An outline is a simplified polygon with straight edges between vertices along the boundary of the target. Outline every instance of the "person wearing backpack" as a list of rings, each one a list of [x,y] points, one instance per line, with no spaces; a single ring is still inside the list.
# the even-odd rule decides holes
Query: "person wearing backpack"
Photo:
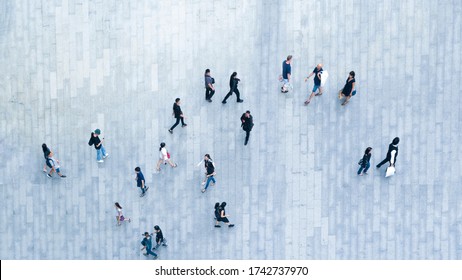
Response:
[[[143,245],[143,247],[141,250],[142,252],[145,248],[147,252],[142,254],[146,256],[152,255],[153,257],[154,255],[153,259],[157,259],[158,257],[156,253],[152,252],[152,237],[147,231],[146,233],[145,231],[143,240],[141,241],[141,245]]]
[[[359,169],[357,173],[359,176],[368,175],[368,173],[367,172],[370,166],[371,153],[372,149],[373,148],[369,147],[365,150],[363,157],[358,163],[360,165]]]
[[[46,174],[49,178],[53,178],[52,177],[53,172],[55,172],[62,178],[66,178],[66,176],[61,173],[59,164],[59,160],[56,159],[52,156],[54,155],[52,151],[50,151],[47,157],[47,161],[46,162],[47,166],[51,168],[50,172]]]
[[[91,137],[88,143],[89,147],[90,146],[94,145],[95,148],[97,153],[97,162],[100,163],[104,162],[103,158],[104,159],[107,158],[109,155],[106,151],[103,145],[104,138],[101,140],[99,137],[100,133],[101,135],[101,131],[100,129],[96,129],[95,131],[91,133]]]

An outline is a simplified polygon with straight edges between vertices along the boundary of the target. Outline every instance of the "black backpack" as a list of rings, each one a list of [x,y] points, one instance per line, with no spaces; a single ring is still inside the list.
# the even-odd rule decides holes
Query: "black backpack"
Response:
[[[89,146],[92,146],[93,144],[93,134],[92,132],[90,139],[88,143]]]

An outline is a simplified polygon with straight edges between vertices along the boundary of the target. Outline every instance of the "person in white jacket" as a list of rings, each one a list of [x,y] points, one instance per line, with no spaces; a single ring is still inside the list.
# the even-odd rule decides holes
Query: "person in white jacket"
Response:
[[[173,162],[170,158],[170,154],[169,154],[165,144],[163,141],[160,145],[159,152],[159,161],[158,159],[156,170],[159,171],[160,171],[160,167],[162,163],[166,164],[168,163],[172,168],[177,167],[177,164]]]

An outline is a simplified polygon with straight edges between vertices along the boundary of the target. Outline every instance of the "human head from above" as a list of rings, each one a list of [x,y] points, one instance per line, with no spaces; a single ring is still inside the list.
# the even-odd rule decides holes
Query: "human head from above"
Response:
[[[206,69],[205,71],[205,75],[210,75],[210,69]]]
[[[367,149],[366,147],[365,154],[369,154],[372,150],[371,146],[370,148],[369,146]]]
[[[250,112],[248,109],[245,114],[246,117],[249,117],[250,116]]]
[[[119,209],[123,209],[122,208],[118,202],[115,202],[115,207]]]
[[[209,154],[205,154],[204,156],[204,160],[210,160],[211,158]]]
[[[135,170],[136,174],[137,173],[141,171],[140,167],[136,167]]]
[[[316,67],[319,71],[321,69],[323,65],[320,63],[319,64],[318,63]]]
[[[355,78],[355,72],[354,71],[350,71],[349,74],[349,75],[351,78]]]
[[[292,59],[292,55],[288,55],[287,58],[287,60],[286,61],[290,63]]]
[[[176,98],[175,101],[176,104],[180,104],[180,98]]]
[[[400,140],[399,137],[395,137],[392,142],[393,145],[397,145],[398,144]]]

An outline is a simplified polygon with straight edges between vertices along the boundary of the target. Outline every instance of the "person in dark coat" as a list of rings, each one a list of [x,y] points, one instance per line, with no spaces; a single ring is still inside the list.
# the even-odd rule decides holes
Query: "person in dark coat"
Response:
[[[358,175],[362,176],[363,174],[368,175],[368,173],[367,172],[370,166],[371,153],[372,149],[373,148],[369,147],[365,150],[365,152],[362,159],[361,159],[359,163],[360,167],[357,173]]]
[[[173,115],[176,119],[176,121],[175,123],[169,130],[170,133],[173,133],[173,129],[179,124],[180,120],[183,128],[184,127],[188,125],[184,123],[184,116],[180,106],[180,98],[176,98],[175,102],[173,105]]]
[[[250,133],[254,125],[253,120],[253,118],[249,111],[246,111],[241,117],[241,126],[246,133],[245,144],[243,145],[247,145],[249,139]]]
[[[383,161],[376,165],[377,168],[379,168],[384,164],[388,162],[389,162],[390,166],[395,166],[396,160],[398,153],[398,144],[400,140],[399,137],[395,137],[392,142],[389,145],[388,151],[386,157]]]
[[[217,223],[216,221],[215,227],[221,227],[219,224],[219,222],[223,222],[231,228],[232,227],[234,227],[234,224],[230,224],[229,219],[226,217],[229,217],[229,215],[226,215],[225,208],[226,204],[227,206],[226,202],[222,202],[221,205],[220,204],[218,208],[217,205],[218,203],[215,204],[215,208]]]
[[[154,228],[156,236],[156,245],[154,249],[156,249],[161,245],[166,247],[167,245],[166,240],[163,235],[162,231],[158,225],[155,225]]]
[[[352,96],[355,94],[355,83],[356,85],[355,76],[355,72],[351,70],[347,79],[344,87],[339,93],[339,99],[342,99],[340,98],[345,97],[345,99],[343,103],[341,104],[342,106],[347,104]]]
[[[242,103],[243,101],[244,100],[240,99],[240,93],[237,87],[240,80],[240,79],[235,76],[237,76],[237,72],[233,72],[231,76],[230,77],[230,83],[229,81],[230,90],[222,102],[224,104],[228,103],[225,101],[231,96],[233,92],[236,93],[237,101],[238,103]]]

